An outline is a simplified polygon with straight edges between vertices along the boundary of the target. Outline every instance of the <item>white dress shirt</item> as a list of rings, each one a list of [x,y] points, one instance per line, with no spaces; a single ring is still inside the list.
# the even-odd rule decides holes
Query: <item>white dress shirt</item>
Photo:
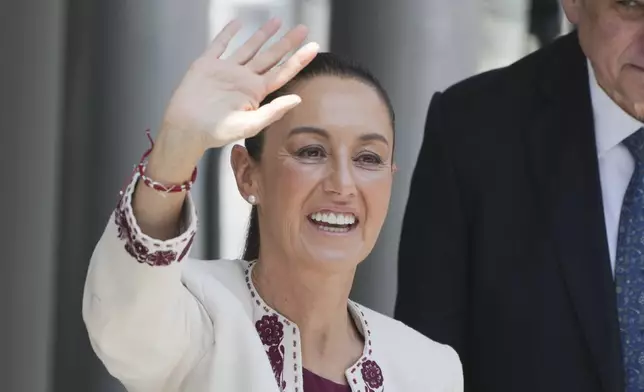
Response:
[[[599,85],[589,61],[588,63],[590,90],[593,111],[600,178],[604,207],[604,212],[611,267],[614,274],[619,222],[623,198],[634,170],[634,159],[626,147],[620,143],[644,125],[620,108],[604,91]]]

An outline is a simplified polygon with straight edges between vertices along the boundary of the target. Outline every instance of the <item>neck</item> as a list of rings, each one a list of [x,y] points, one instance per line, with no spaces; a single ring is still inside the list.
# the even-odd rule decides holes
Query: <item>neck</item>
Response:
[[[321,362],[332,359],[339,360],[349,367],[356,358],[352,355],[345,359],[347,347],[357,347],[356,343],[362,344],[362,339],[356,328],[348,311],[348,299],[356,269],[346,272],[331,272],[304,266],[305,263],[285,262],[286,258],[276,258],[261,254],[259,262],[253,268],[253,280],[259,294],[267,304],[290,320],[297,324],[302,342],[302,352],[305,365]]]

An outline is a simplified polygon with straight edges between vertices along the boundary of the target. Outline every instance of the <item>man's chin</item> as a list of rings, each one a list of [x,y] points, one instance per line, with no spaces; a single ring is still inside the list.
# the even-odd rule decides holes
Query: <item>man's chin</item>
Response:
[[[624,110],[639,121],[644,123],[644,85],[642,88],[634,89],[635,86],[631,86],[628,96],[624,103],[618,103]]]
[[[637,103],[634,106],[634,117],[639,121],[643,123],[644,123],[644,101]]]
[[[626,112],[633,117],[642,122],[644,122],[644,71],[639,78],[630,78],[622,81],[621,86],[621,93],[617,93],[613,95],[614,101]]]

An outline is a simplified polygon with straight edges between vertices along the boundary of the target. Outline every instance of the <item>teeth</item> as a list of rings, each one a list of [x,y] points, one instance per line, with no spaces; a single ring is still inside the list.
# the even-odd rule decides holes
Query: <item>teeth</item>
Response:
[[[321,222],[333,225],[351,225],[355,223],[355,217],[353,214],[331,213],[322,213],[318,212],[311,215],[311,219],[315,221]]]

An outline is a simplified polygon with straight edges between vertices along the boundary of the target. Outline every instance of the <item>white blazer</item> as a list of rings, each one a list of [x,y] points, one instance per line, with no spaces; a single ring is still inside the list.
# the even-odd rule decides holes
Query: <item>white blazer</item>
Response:
[[[132,392],[303,392],[301,347],[298,326],[269,307],[258,295],[249,276],[255,263],[239,260],[204,261],[186,258],[196,230],[197,218],[192,201],[188,197],[185,221],[187,227],[179,237],[166,241],[152,239],[141,232],[132,213],[131,198],[137,179],[136,175],[125,192],[93,253],[84,290],[83,315],[93,348],[110,373],[119,380]],[[344,373],[352,391],[371,392],[459,392],[463,390],[462,368],[458,356],[450,347],[436,343],[398,321],[350,301],[348,308],[365,340],[363,356]],[[167,265],[151,267],[152,262]]]

